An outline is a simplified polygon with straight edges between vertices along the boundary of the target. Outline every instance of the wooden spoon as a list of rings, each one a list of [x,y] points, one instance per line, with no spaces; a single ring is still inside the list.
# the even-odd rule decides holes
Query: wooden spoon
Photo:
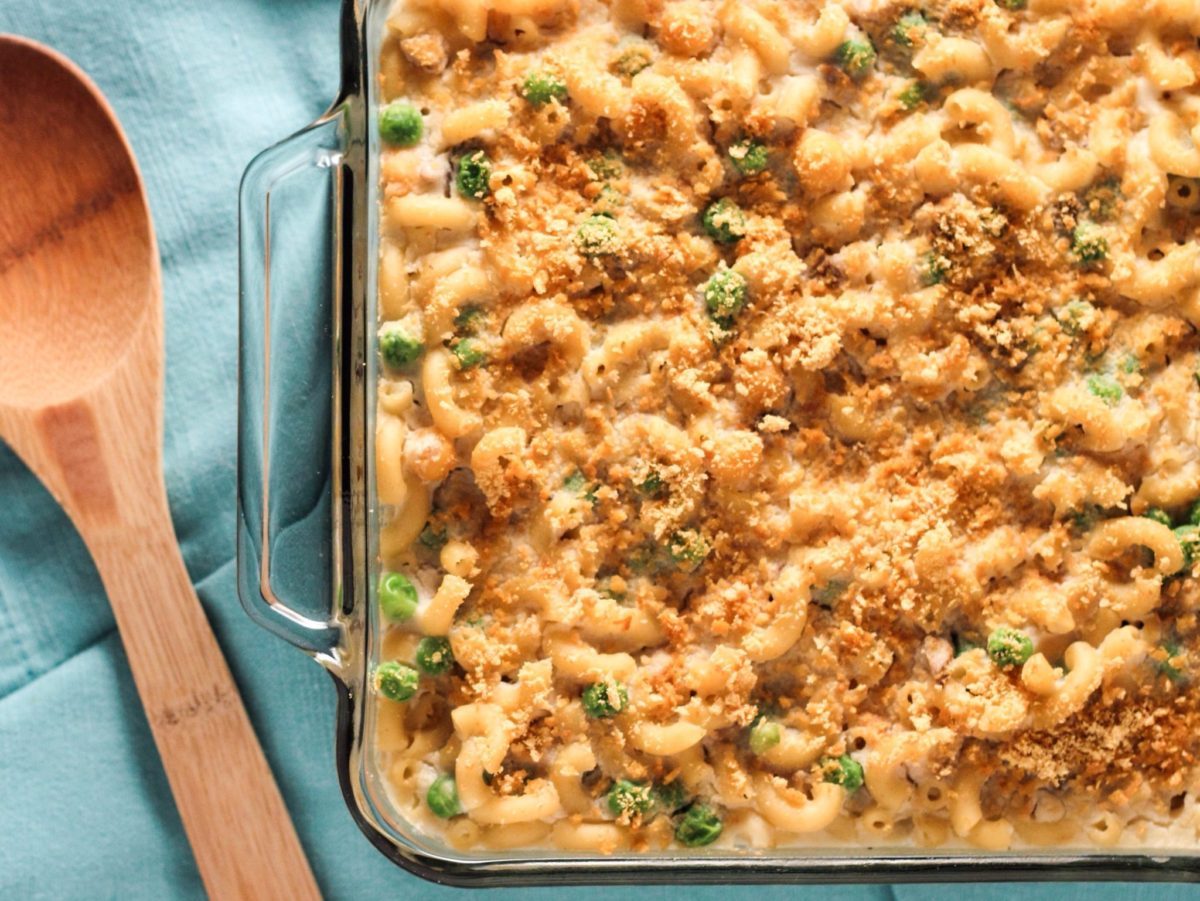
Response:
[[[143,185],[130,147],[106,101],[82,71],[53,51],[21,39],[0,35],[0,182],[5,188],[0,210],[0,437],[7,440],[68,513],[92,554],[109,597],[136,684],[206,888],[212,898],[320,898],[316,883],[224,658],[192,588],[177,546],[165,492],[161,463],[163,364],[162,311],[159,261]]]

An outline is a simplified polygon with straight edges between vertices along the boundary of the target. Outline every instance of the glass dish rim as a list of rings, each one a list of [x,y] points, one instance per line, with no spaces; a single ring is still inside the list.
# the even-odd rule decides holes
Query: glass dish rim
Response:
[[[372,504],[367,498],[373,467],[374,358],[371,347],[378,235],[374,217],[377,167],[370,131],[376,51],[371,27],[393,0],[342,0],[340,29],[341,83],[337,99],[317,122],[263,154],[248,166],[246,182],[261,157],[320,126],[336,124],[342,149],[334,210],[337,233],[333,239],[335,346],[333,357],[332,518],[334,585],[342,600],[331,599],[337,643],[321,646],[274,628],[327,668],[336,686],[335,761],[341,790],[350,815],[369,841],[396,865],[426,880],[461,887],[511,887],[540,885],[662,883],[735,883],[756,884],[1116,880],[1200,882],[1200,843],[1194,853],[1172,849],[1118,852],[1082,849],[1000,852],[923,850],[916,848],[786,848],[763,854],[688,853],[536,856],[552,850],[494,852],[480,860],[428,850],[391,826],[372,805],[370,704],[361,704],[376,634],[369,615],[375,570]],[[242,571],[259,560],[246,559],[239,539],[239,592],[250,616],[263,625],[263,617],[252,608],[276,601],[247,596]],[[243,495],[258,488],[239,463],[239,522],[242,527]],[[246,281],[247,255],[244,235],[241,264],[243,321],[246,315]],[[239,417],[245,416],[244,373],[239,371]]]

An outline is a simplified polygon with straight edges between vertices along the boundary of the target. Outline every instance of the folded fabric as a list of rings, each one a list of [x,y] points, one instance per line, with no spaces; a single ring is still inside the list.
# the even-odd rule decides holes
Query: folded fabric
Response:
[[[88,0],[5,0],[0,3],[0,28],[51,44],[77,61],[103,88],[129,133],[147,182],[163,257],[167,348],[165,469],[175,522],[189,570],[225,650],[321,883],[329,898],[444,897],[462,893],[424,883],[393,866],[360,835],[343,805],[333,763],[333,688],[317,665],[248,622],[237,601],[233,568],[237,330],[236,190],[241,171],[255,152],[313,119],[335,93],[338,68],[338,0],[165,0],[100,4]],[[9,451],[0,448],[0,753],[6,783],[0,795],[0,899],[166,899],[204,896],[138,701],[103,592],[84,548],[61,512]],[[688,889],[694,899],[866,899],[1011,898],[1167,899],[1195,896],[1186,888],[1153,886],[925,887],[850,886],[835,888],[754,887]],[[677,897],[678,887],[587,889],[589,898],[654,900]],[[511,898],[562,896],[560,889],[489,892]]]

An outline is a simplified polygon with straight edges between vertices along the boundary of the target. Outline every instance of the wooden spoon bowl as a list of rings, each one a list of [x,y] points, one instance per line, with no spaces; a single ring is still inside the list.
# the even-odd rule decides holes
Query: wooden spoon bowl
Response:
[[[0,55],[0,124],[0,168],[5,186],[4,212],[0,217],[0,277],[5,299],[0,306],[0,359],[3,363],[0,403],[24,407],[46,406],[79,395],[100,381],[130,348],[140,325],[156,314],[159,276],[153,235],[132,154],[107,105],[63,63],[31,44],[5,37]],[[106,227],[89,227],[97,219]]]
[[[107,591],[143,705],[206,888],[212,898],[319,898],[319,891],[233,680],[180,558],[167,503],[161,467],[163,346],[160,269],[152,225],[137,164],[113,113],[94,84],[66,58],[29,41],[0,35],[0,181],[6,188],[0,211],[0,437],[8,441],[69,514],[91,552]]]

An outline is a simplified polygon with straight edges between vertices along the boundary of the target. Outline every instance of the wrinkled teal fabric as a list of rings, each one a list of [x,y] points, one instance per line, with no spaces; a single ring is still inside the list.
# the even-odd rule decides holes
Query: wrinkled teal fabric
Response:
[[[329,679],[304,656],[251,624],[235,597],[234,548],[236,325],[236,192],[241,171],[255,152],[312,120],[334,94],[338,69],[338,0],[0,0],[0,29],[48,42],[77,61],[105,90],[130,136],[145,175],[163,257],[167,355],[165,466],[172,511],[189,572],[222,642],[324,891],[331,898],[444,898],[465,892],[431,886],[397,869],[366,842],[346,812],[334,772],[332,733],[335,698]],[[14,456],[0,447],[0,863],[0,899],[182,899],[203,894],[93,566],[65,517]],[[725,898],[914,899],[1121,899],[1132,901],[1194,897],[1197,891],[1181,886],[768,887],[686,889],[696,900]],[[677,896],[677,887],[639,887],[587,891],[587,898],[658,900]],[[560,896],[561,890],[487,892],[512,898]]]

